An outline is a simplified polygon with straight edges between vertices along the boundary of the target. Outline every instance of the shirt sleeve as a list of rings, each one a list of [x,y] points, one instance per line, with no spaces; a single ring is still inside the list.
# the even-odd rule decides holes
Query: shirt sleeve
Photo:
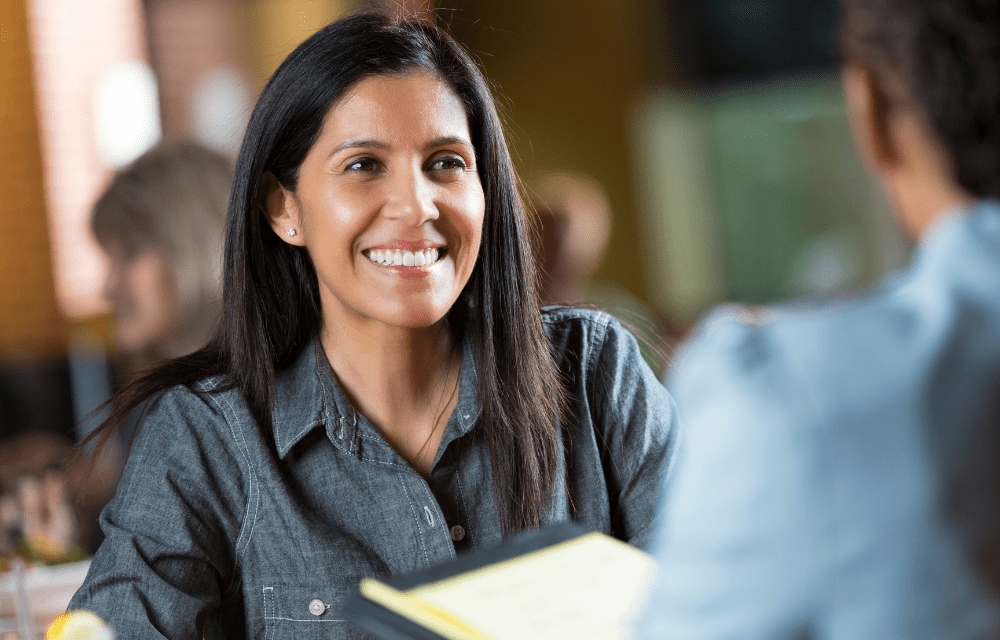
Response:
[[[611,534],[641,548],[647,547],[653,527],[662,477],[670,474],[678,423],[677,409],[669,393],[651,370],[641,354],[636,338],[613,319],[609,319],[601,348],[595,354],[592,372],[594,407],[594,423],[603,446],[602,463],[610,501]]]
[[[824,555],[816,547],[814,505],[823,501],[818,475],[822,466],[821,444],[807,394],[765,329],[732,322],[694,341],[679,360],[670,387],[679,406],[685,427],[674,475],[663,493],[662,520],[650,547],[660,565],[659,576],[637,629],[637,638],[664,640],[774,639],[800,637],[808,628],[819,562]]]
[[[216,612],[230,590],[235,591],[234,548],[248,506],[239,455],[227,441],[235,439],[228,427],[217,397],[177,388],[154,400],[140,425],[117,493],[100,517],[105,539],[93,560],[87,578],[70,603],[70,609],[91,609],[109,624],[118,640],[141,638],[201,639],[206,626],[217,620]]]

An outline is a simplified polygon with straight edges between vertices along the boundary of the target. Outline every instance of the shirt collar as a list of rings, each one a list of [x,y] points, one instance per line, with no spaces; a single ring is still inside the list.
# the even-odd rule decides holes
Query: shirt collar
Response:
[[[357,440],[360,423],[367,423],[366,419],[357,413],[339,384],[329,364],[318,337],[314,337],[291,366],[279,373],[276,379],[275,405],[272,417],[276,448],[281,460],[308,432],[323,424],[328,438],[335,447],[353,455],[358,451]],[[479,382],[476,368],[477,354],[472,339],[467,335],[463,340],[459,395],[455,410],[446,427],[442,445],[469,432],[477,421],[481,410],[479,399]]]

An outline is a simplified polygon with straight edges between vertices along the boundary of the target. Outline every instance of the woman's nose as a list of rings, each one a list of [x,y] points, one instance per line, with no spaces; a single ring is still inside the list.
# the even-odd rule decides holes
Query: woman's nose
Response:
[[[400,172],[389,181],[389,196],[383,211],[388,217],[401,220],[413,226],[418,226],[430,220],[438,219],[439,213],[434,200],[434,186],[421,170]]]

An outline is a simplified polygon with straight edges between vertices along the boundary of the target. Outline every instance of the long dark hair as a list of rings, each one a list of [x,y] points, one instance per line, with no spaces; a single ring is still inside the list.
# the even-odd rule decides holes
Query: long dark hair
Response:
[[[299,166],[319,135],[324,116],[347,90],[365,77],[425,70],[438,75],[465,104],[486,204],[481,246],[471,279],[446,318],[454,338],[470,338],[477,348],[479,389],[482,411],[474,433],[487,443],[491,459],[492,481],[504,535],[540,525],[549,507],[558,468],[559,421],[566,399],[540,319],[535,269],[524,208],[492,94],[481,72],[462,47],[438,27],[414,20],[367,12],[340,19],[311,36],[289,55],[266,84],[250,119],[236,166],[225,237],[222,317],[217,334],[203,350],[169,361],[123,390],[112,401],[112,412],[97,436],[105,441],[130,413],[159,391],[212,375],[224,375],[243,395],[263,435],[271,441],[275,374],[293,362],[320,329],[322,317],[316,272],[305,250],[283,243],[268,226],[262,209],[268,173],[289,190],[296,189]]]

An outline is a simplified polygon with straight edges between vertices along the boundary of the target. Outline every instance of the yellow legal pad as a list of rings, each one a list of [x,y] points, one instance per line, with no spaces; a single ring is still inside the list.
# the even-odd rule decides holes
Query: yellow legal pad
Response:
[[[627,638],[632,621],[643,605],[656,571],[656,564],[648,554],[608,536],[598,533],[588,533],[521,555],[407,589],[398,589],[373,579],[364,579],[359,588],[363,597],[431,632],[427,634],[383,633],[384,639],[442,637],[447,640],[497,640],[568,639],[619,640]]]

